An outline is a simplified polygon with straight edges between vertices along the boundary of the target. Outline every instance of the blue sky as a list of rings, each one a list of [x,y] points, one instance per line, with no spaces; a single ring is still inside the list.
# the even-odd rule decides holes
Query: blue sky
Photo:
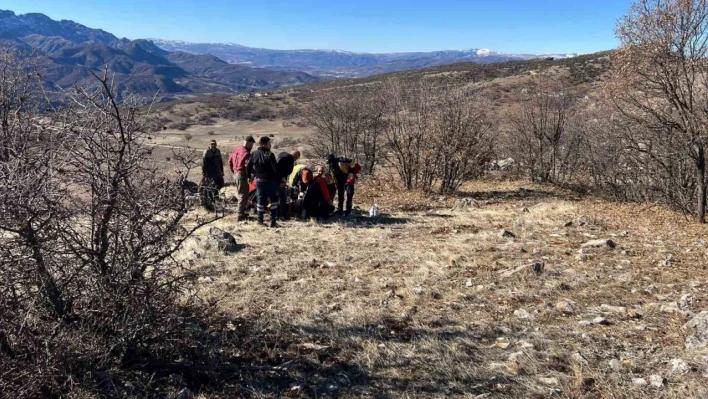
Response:
[[[273,0],[267,1],[209,0],[0,0],[0,9],[8,9],[18,13],[41,12],[55,19],[70,19],[91,27],[104,29],[121,37],[170,39],[197,42],[233,42],[249,46],[279,49],[334,49],[365,52],[426,51],[449,49],[484,48],[511,53],[593,52],[617,47],[614,32],[615,22],[630,9],[631,0],[365,0],[350,1],[332,0]]]

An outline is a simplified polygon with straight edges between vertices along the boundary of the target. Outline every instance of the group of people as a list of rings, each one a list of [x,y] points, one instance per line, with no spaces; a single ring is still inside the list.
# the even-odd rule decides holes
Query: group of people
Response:
[[[323,220],[335,215],[351,216],[355,187],[361,168],[359,164],[350,159],[329,154],[324,160],[324,164],[313,167],[297,163],[301,155],[299,151],[281,153],[276,157],[271,150],[271,141],[269,137],[261,137],[258,142],[258,147],[253,151],[256,141],[249,135],[242,145],[235,148],[228,159],[228,166],[233,175],[233,181],[238,193],[238,221],[246,220],[248,216],[249,197],[255,192],[255,205],[259,224],[265,224],[266,209],[270,211],[270,227],[278,227],[278,218],[289,219],[293,213],[297,218]],[[218,191],[225,186],[223,158],[215,140],[211,140],[209,149],[204,152],[202,170],[204,179],[210,179]],[[334,206],[335,195],[337,199],[337,207]]]

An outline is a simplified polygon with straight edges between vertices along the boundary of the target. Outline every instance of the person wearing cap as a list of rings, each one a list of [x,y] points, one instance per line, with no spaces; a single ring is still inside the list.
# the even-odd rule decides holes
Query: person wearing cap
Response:
[[[261,137],[259,141],[259,147],[249,158],[246,169],[249,176],[254,177],[256,182],[257,207],[258,221],[262,225],[264,222],[265,209],[270,200],[270,206],[271,216],[270,227],[275,228],[279,227],[277,223],[279,200],[278,196],[280,184],[282,180],[281,174],[278,170],[277,163],[275,156],[270,150],[271,146],[271,142],[269,137]]]
[[[251,151],[255,143],[255,139],[251,136],[247,136],[242,146],[236,147],[230,156],[228,161],[229,167],[233,175],[233,180],[236,186],[238,194],[238,212],[237,221],[241,221],[246,220],[247,216],[248,199],[249,191],[249,176],[246,169],[247,164],[251,154]]]
[[[202,172],[203,176],[212,180],[217,190],[221,190],[224,186],[224,172],[223,161],[221,153],[217,147],[217,143],[215,140],[211,140],[209,148],[203,152]]]
[[[353,198],[355,191],[355,184],[362,167],[356,162],[351,159],[343,157],[338,158],[333,154],[329,154],[326,158],[330,173],[336,185],[337,197],[338,202],[337,207],[337,214],[341,215],[343,212],[345,216],[350,216],[352,211],[353,203]],[[346,193],[346,211],[344,208],[344,203]]]

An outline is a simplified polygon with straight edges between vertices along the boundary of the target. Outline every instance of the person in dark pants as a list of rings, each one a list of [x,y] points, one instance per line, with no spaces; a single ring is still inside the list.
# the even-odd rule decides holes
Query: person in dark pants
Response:
[[[338,203],[337,206],[337,214],[341,215],[343,212],[345,216],[350,216],[353,206],[353,198],[355,191],[355,186],[358,174],[361,170],[361,166],[352,160],[347,158],[338,158],[331,154],[326,158],[330,173],[333,177],[336,187]],[[344,205],[345,195],[346,193],[346,210],[344,210]]]
[[[259,147],[251,156],[247,164],[248,175],[254,177],[256,181],[257,203],[257,214],[259,223],[264,225],[264,216],[266,207],[270,200],[270,205],[271,216],[270,227],[275,228],[279,227],[277,223],[279,199],[279,188],[282,178],[278,171],[276,158],[270,150],[271,144],[269,137],[262,137],[259,141]]]
[[[209,149],[205,150],[203,155],[202,170],[203,177],[207,177],[213,181],[217,190],[221,190],[224,186],[224,169],[222,156],[220,151],[217,147],[217,143],[215,140],[211,140]]]
[[[238,193],[238,212],[237,221],[244,221],[247,217],[247,213],[249,190],[248,174],[247,173],[246,167],[252,148],[255,143],[255,139],[251,136],[248,136],[242,145],[235,148],[228,161],[229,167],[233,175],[233,180],[236,186]]]
[[[303,183],[306,187],[300,208],[303,219],[310,218],[317,221],[326,220],[329,216],[331,207],[330,200],[331,200],[325,179],[320,175],[312,177],[312,173],[305,173],[303,177]]]
[[[286,152],[283,152],[278,155],[277,162],[278,171],[282,177],[281,183],[279,189],[279,212],[284,220],[288,220],[290,213],[291,196],[289,192],[291,187],[288,187],[288,178],[293,171],[296,162],[300,157],[300,151],[295,151],[290,154]]]

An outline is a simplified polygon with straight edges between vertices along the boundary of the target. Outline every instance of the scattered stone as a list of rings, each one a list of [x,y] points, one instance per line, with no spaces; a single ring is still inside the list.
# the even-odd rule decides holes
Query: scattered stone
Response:
[[[689,311],[693,306],[695,301],[695,299],[692,295],[688,294],[686,294],[681,297],[679,301],[678,306],[681,310]]]
[[[623,314],[627,313],[627,308],[622,306],[613,306],[605,304],[601,304],[601,309],[607,312],[618,314]]]
[[[683,360],[678,358],[674,358],[676,359],[673,359],[669,362],[672,368],[672,373],[675,374],[685,374],[689,372],[690,370],[690,366]]]
[[[567,222],[564,226],[565,228],[572,227],[574,223],[572,222],[574,221],[571,221]]]
[[[529,208],[525,207],[522,209],[523,214],[524,213],[530,213],[530,212]]]
[[[645,386],[647,385],[647,381],[643,378],[633,378],[632,381],[633,384],[639,386]]]
[[[496,327],[495,328],[495,332],[499,334],[506,335],[510,334],[512,331],[510,328],[502,326],[498,326]]]
[[[414,294],[418,296],[421,296],[425,294],[425,291],[420,287],[416,287],[414,290]]]
[[[595,240],[589,241],[581,245],[581,248],[604,248],[613,249],[617,246],[616,245],[612,240],[606,239],[598,239],[600,240]]]
[[[500,231],[499,235],[503,238],[507,238],[512,239],[516,237],[516,235],[512,232],[508,230],[504,229]]]
[[[213,279],[210,277],[200,277],[198,280],[199,283],[203,283],[208,284],[213,282]]]
[[[605,318],[603,317],[595,317],[597,318],[593,319],[592,323],[598,325],[602,325],[607,326],[612,324]]]
[[[469,288],[473,287],[474,284],[473,283],[471,279],[468,279],[465,284],[466,287]]]
[[[575,303],[571,301],[565,300],[563,300],[555,304],[555,310],[563,314],[569,315],[574,313],[575,311]]]
[[[579,321],[578,324],[582,327],[587,327],[593,324],[593,322],[591,321],[582,320],[584,321]]]
[[[708,347],[708,311],[702,311],[692,318],[689,322],[684,325],[684,328],[693,330],[693,335],[686,338],[686,343],[685,345],[687,349],[698,349]]]
[[[539,382],[540,382],[545,385],[551,385],[556,386],[554,385],[559,385],[559,381],[558,379],[554,377],[550,378],[545,378],[541,377],[543,378],[539,378]]]
[[[233,235],[221,229],[215,227],[211,227],[209,231],[208,243],[213,247],[216,247],[218,251],[221,251],[227,253],[234,252],[238,251],[238,246],[236,241]]]
[[[523,349],[533,349],[534,347],[534,345],[526,341],[521,340],[516,344]]]
[[[511,343],[502,341],[503,342],[498,342],[494,345],[497,347],[501,349],[506,349],[511,345],[509,344]]]
[[[651,386],[658,388],[659,388],[663,387],[666,381],[662,376],[658,375],[652,375],[651,374],[650,379]]]
[[[659,262],[659,267],[670,268],[673,264],[672,260],[671,259],[667,259]]]
[[[613,359],[609,361],[609,366],[611,369],[616,371],[620,369],[621,367],[621,362],[617,359]]]
[[[514,314],[517,318],[522,319],[529,319],[531,318],[531,314],[527,311],[523,309],[518,309],[514,311]]]

